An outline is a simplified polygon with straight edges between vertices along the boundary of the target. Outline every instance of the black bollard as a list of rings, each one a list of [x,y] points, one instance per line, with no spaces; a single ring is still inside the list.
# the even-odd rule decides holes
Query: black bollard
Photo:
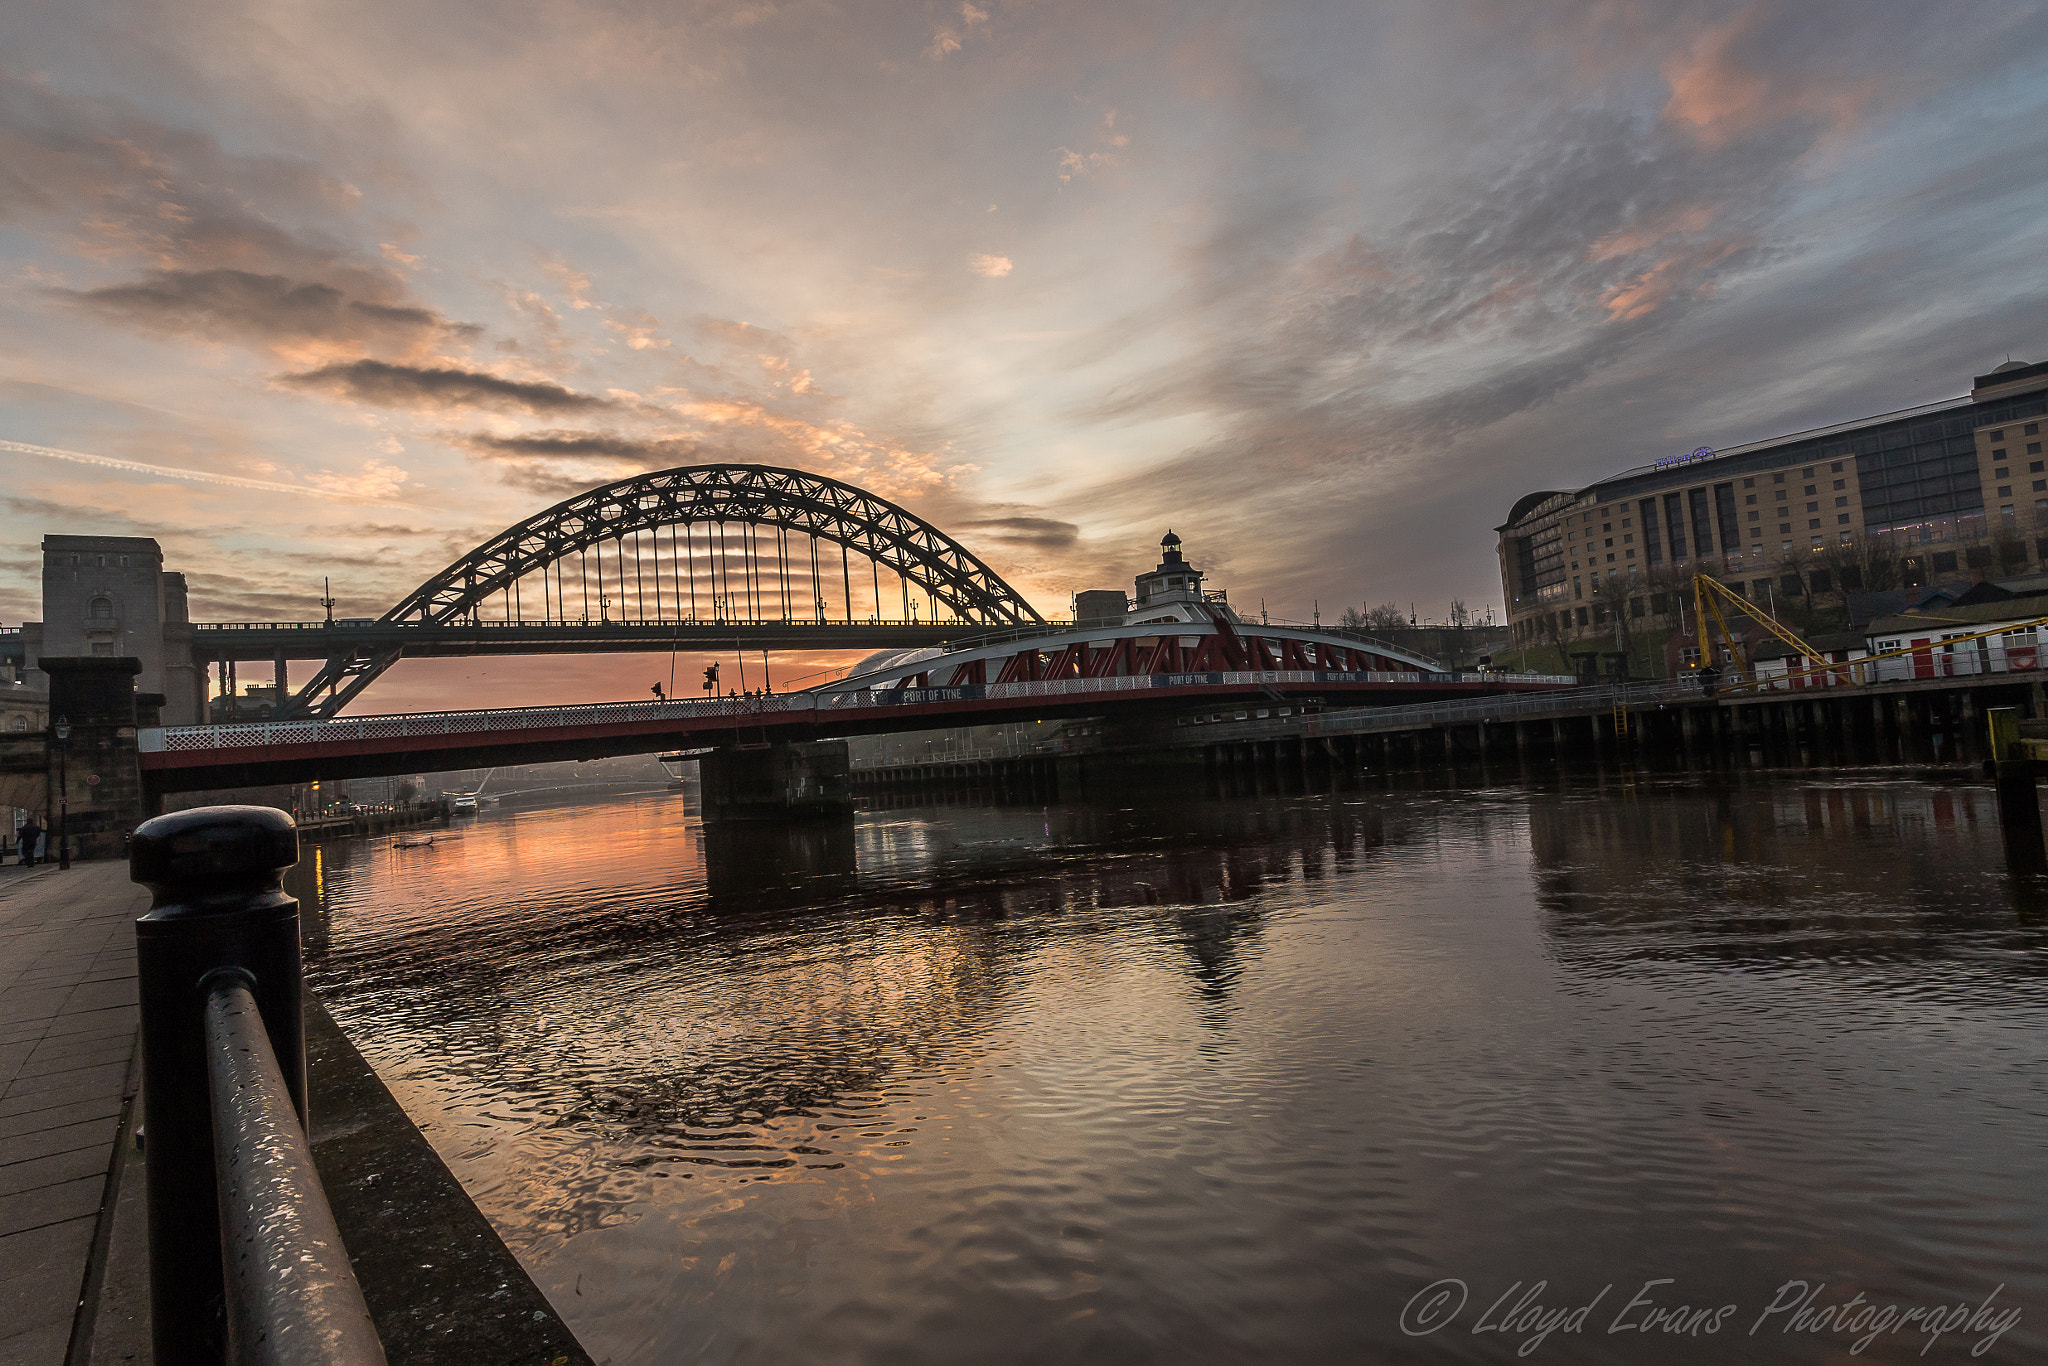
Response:
[[[2029,755],[2020,733],[2020,708],[1992,708],[1986,712],[1992,754],[1988,763],[1993,769],[2004,845],[2010,872],[2038,873],[2048,871],[2048,846],[2044,840],[2038,792],[2038,764]]]
[[[235,968],[245,975],[301,1127],[307,1118],[298,902],[281,891],[281,873],[298,861],[297,829],[289,815],[258,806],[219,806],[182,811],[147,821],[134,831],[130,846],[131,878],[153,892],[152,908],[136,924],[144,1084],[152,1335],[156,1366],[220,1363],[226,1352],[225,1302],[205,1015],[208,975]]]

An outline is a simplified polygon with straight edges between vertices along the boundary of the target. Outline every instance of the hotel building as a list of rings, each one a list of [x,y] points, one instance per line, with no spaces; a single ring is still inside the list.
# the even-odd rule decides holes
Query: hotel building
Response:
[[[1703,571],[1754,597],[1857,589],[1826,568],[1829,546],[1882,532],[1901,558],[1908,585],[1975,570],[2017,573],[2048,566],[2048,436],[2048,364],[2011,361],[1975,379],[1970,396],[1722,450],[1705,449],[1653,460],[1576,491],[1533,491],[1518,500],[1497,532],[1504,597],[1514,644],[1531,647],[1596,632],[1614,633],[1614,615],[1664,617],[1675,588]]]

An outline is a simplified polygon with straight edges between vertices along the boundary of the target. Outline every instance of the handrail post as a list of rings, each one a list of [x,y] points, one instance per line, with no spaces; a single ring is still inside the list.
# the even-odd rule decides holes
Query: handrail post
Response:
[[[204,978],[219,968],[238,968],[247,974],[287,1091],[303,1127],[307,1111],[298,902],[281,891],[281,872],[297,862],[297,830],[288,814],[262,806],[221,806],[176,812],[142,823],[131,836],[131,878],[152,891],[152,909],[136,922],[145,1115],[152,1336],[156,1366],[215,1366],[226,1350],[220,1226],[206,1040]]]

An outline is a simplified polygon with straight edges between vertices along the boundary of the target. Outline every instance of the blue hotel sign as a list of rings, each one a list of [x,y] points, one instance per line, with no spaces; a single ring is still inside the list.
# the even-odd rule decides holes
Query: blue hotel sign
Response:
[[[1713,458],[1715,454],[1714,448],[1700,447],[1688,454],[1671,457],[1658,458],[1654,463],[1653,468],[1659,470],[1686,465]]]

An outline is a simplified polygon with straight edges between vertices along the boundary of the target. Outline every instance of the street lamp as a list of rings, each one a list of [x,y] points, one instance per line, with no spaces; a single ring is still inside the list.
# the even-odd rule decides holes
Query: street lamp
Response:
[[[67,752],[66,743],[71,733],[71,727],[67,717],[60,714],[56,720],[53,730],[59,746],[58,753],[60,770],[58,839],[59,847],[59,870],[70,869],[70,852],[68,844],[68,770],[66,762]]]

